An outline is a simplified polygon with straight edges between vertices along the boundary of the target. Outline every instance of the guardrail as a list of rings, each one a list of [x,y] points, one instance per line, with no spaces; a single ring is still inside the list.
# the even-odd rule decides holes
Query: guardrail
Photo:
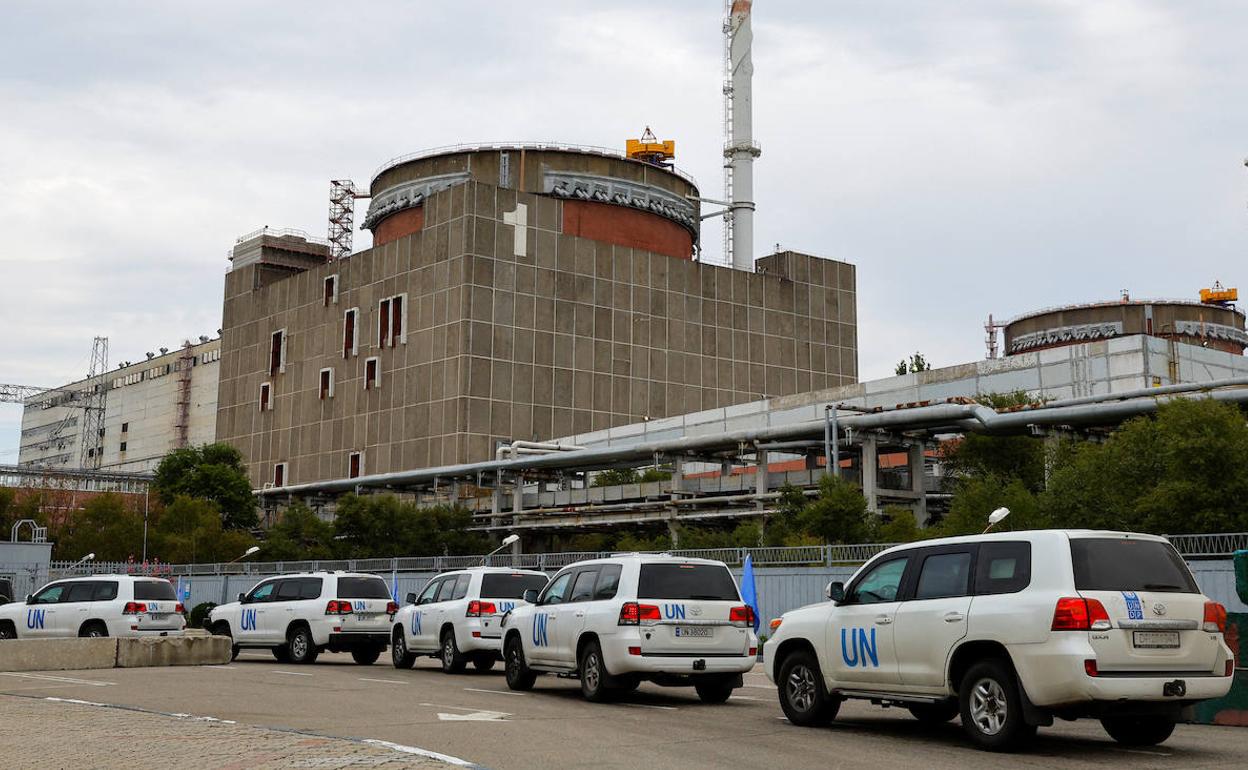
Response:
[[[381,573],[416,572],[439,572],[481,565],[553,570],[578,561],[611,556],[616,551],[503,554],[486,557],[478,555],[329,560],[313,560],[192,564],[142,564],[130,562],[90,562],[74,567],[72,574],[136,574],[170,578],[209,575],[275,574],[302,571],[351,571]],[[678,557],[701,558],[723,561],[730,566],[742,566],[748,553],[756,566],[832,566],[861,564],[896,543],[745,548],[677,549],[666,552]],[[1182,556],[1192,558],[1225,558],[1237,550],[1248,549],[1248,532],[1201,535],[1179,535],[1167,536]],[[74,562],[51,562],[49,569],[52,577],[67,577]]]

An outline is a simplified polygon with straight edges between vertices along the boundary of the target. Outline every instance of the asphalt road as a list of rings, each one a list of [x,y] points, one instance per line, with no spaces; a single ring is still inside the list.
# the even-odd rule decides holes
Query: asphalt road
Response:
[[[970,749],[956,721],[936,729],[923,729],[905,711],[849,702],[834,725],[823,729],[796,728],[783,719],[772,687],[759,672],[748,674],[747,683],[726,705],[703,705],[692,690],[660,688],[647,684],[619,704],[589,704],[582,699],[577,682],[544,675],[530,694],[508,691],[500,667],[489,673],[442,674],[432,659],[421,659],[416,670],[398,671],[388,665],[358,666],[346,655],[324,655],[312,666],[279,665],[267,654],[246,651],[234,664],[216,667],[121,669],[24,675],[0,674],[0,693],[67,698],[238,721],[242,724],[302,730],[322,735],[385,740],[451,755],[492,768],[581,767],[722,768],[726,767],[857,768],[922,765],[928,770],[943,768],[1061,767],[1239,767],[1248,755],[1248,729],[1181,725],[1167,744],[1143,750],[1119,748],[1094,721],[1062,723],[1043,730],[1030,751],[1007,758]],[[100,709],[100,719],[109,720],[116,711]]]

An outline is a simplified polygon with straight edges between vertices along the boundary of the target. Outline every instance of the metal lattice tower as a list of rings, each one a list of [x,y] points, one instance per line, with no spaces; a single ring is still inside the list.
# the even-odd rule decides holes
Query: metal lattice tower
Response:
[[[328,239],[330,246],[330,260],[336,260],[351,253],[353,236],[354,203],[356,198],[365,197],[352,180],[331,180]]]
[[[87,469],[97,469],[101,466],[103,442],[102,437],[107,400],[107,388],[104,381],[104,376],[108,369],[108,337],[94,337],[90,366],[87,379],[88,388],[84,398],[81,449],[81,467]]]

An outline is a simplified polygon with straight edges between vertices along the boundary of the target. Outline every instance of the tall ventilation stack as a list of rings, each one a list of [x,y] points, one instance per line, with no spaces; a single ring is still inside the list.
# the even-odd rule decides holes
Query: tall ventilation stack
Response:
[[[753,245],[753,216],[754,212],[752,163],[762,152],[752,135],[752,57],[751,0],[726,0],[725,39],[725,86],[725,197],[728,207],[725,223],[725,254],[734,268],[753,272],[754,268]]]

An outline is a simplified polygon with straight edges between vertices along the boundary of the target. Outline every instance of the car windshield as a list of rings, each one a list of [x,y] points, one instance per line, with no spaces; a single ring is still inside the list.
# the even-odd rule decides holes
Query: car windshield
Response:
[[[338,579],[337,594],[339,599],[387,599],[391,598],[390,590],[384,581],[378,577],[342,577]]]
[[[1126,591],[1188,593],[1200,592],[1182,559],[1169,543],[1131,538],[1075,538],[1070,541],[1076,589],[1092,591]]]
[[[532,589],[540,591],[547,583],[547,578],[543,575],[538,575],[526,573],[490,573],[483,576],[480,594],[482,598],[521,599],[526,590]]]
[[[718,565],[684,564],[643,564],[640,569],[637,598],[648,599],[674,599],[740,601],[739,595],[731,574],[726,567]]]
[[[134,583],[134,599],[139,600],[156,600],[177,601],[175,589],[168,581],[160,580],[141,580]]]

